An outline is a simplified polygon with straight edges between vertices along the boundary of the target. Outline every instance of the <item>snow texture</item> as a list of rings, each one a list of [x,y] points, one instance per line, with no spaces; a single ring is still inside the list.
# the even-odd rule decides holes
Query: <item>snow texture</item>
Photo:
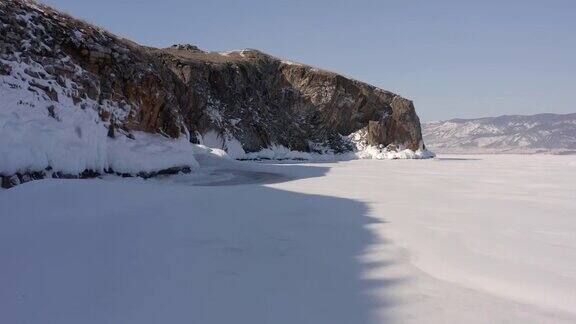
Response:
[[[454,156],[398,163],[367,160],[306,164],[270,164],[234,161],[214,157],[208,148],[198,147],[199,170],[211,171],[153,179],[41,180],[0,191],[0,288],[0,323],[198,323],[357,324],[380,323],[574,323],[576,319],[576,219],[576,156]]]

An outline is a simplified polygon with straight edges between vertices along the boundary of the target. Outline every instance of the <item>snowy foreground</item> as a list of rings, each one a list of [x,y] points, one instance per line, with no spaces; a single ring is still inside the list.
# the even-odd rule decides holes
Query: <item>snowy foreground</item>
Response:
[[[108,178],[96,180],[41,180],[0,191],[0,323],[247,323],[457,323],[559,323],[576,321],[576,156],[481,156],[445,156],[430,160],[358,160],[334,163],[288,164],[261,164],[249,162],[215,163],[207,157],[199,161],[201,173],[152,180]]]

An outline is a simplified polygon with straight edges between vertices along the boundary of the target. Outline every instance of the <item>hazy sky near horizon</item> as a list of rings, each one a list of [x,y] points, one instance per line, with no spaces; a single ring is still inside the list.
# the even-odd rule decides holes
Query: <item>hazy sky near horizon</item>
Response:
[[[479,1],[457,0],[444,1],[416,0],[371,1],[309,0],[274,1],[258,0],[233,1],[225,0],[199,1],[172,0],[152,1],[105,0],[93,1],[65,0],[40,0],[52,6],[142,44],[164,48],[175,43],[191,43],[205,50],[218,51],[246,48],[256,48],[276,56],[332,70],[395,92],[413,100],[422,121],[515,114],[531,114],[545,112],[565,113],[576,112],[576,0],[535,0]]]

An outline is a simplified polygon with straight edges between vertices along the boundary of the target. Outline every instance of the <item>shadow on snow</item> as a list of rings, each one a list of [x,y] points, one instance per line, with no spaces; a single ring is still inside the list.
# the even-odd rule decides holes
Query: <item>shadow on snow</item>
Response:
[[[372,267],[388,265],[362,263],[359,257],[376,240],[366,228],[372,221],[367,215],[367,205],[355,200],[291,192],[259,185],[213,187],[174,186],[145,183],[69,180],[47,180],[28,183],[5,192],[0,198],[3,211],[0,217],[0,321],[8,323],[237,323],[293,323],[359,324],[375,322],[371,312],[391,306],[393,300],[374,299],[371,294],[374,290],[397,284],[395,280],[367,280],[363,275]],[[324,167],[291,165],[278,168],[293,168],[290,173],[299,178],[324,176],[329,169]]]

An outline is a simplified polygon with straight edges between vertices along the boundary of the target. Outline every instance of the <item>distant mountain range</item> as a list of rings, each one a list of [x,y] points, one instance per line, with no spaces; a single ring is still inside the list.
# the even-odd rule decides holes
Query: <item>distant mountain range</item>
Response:
[[[568,114],[554,114],[547,113],[527,116],[518,115],[480,118],[474,119],[454,119],[422,124],[423,136],[427,148],[438,153],[539,153],[576,154],[576,113]]]

